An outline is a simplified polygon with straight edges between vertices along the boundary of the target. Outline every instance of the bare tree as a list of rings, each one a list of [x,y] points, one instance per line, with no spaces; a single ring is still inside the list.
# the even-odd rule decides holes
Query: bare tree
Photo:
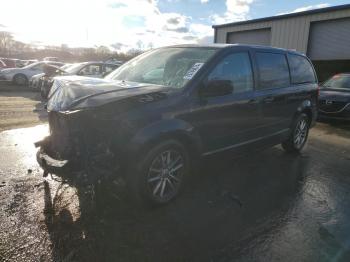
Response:
[[[6,31],[0,31],[0,51],[1,53],[9,55],[10,54],[10,50],[11,42],[13,41],[13,37],[11,33]]]

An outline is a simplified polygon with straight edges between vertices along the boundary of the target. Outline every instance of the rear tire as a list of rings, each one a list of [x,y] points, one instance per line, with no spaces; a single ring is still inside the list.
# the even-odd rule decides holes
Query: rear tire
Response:
[[[306,114],[302,113],[294,120],[292,128],[291,133],[288,139],[282,143],[282,146],[285,151],[291,153],[298,153],[302,150],[306,143],[308,136],[310,125],[310,120]]]
[[[135,168],[131,168],[128,177],[128,181],[133,197],[136,197],[137,202],[139,202],[154,206],[163,205],[175,199],[182,189],[184,178],[188,175],[190,168],[189,159],[189,155],[186,149],[182,144],[175,140],[167,140],[153,146],[147,151],[145,155],[140,158],[139,165]]]
[[[26,76],[22,74],[18,74],[14,76],[13,80],[14,84],[24,86],[28,84],[28,80]]]

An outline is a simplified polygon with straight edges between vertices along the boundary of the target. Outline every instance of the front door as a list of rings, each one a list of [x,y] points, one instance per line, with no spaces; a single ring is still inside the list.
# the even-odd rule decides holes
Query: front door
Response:
[[[248,51],[243,51],[226,54],[213,68],[204,82],[204,85],[212,81],[219,80],[229,81],[233,87],[232,93],[223,95],[203,96],[194,93],[192,100],[192,109],[188,117],[187,121],[191,122],[201,137],[204,145],[203,146],[204,154],[208,154],[226,150],[245,143],[255,138],[259,132],[257,127],[261,121],[257,106],[254,99],[254,79],[250,56]]]

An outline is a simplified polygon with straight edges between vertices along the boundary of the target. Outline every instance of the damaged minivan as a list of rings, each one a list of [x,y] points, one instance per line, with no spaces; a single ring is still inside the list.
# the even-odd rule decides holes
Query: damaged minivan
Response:
[[[308,58],[294,51],[265,47],[242,45],[182,45],[155,49],[142,54],[121,66],[104,79],[87,78],[76,76],[56,78],[49,94],[47,106],[49,117],[50,136],[35,144],[40,148],[37,155],[37,160],[46,173],[74,175],[80,173],[86,174],[94,181],[120,179],[126,182],[129,191],[140,199],[153,204],[161,204],[169,202],[178,195],[184,183],[184,179],[201,157],[226,152],[238,153],[281,143],[284,149],[289,152],[299,152],[305,145],[310,127],[314,124],[317,112],[318,83],[314,70]]]

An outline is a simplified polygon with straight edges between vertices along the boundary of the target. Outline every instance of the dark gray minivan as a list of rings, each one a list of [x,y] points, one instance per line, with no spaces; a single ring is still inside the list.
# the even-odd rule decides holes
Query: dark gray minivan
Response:
[[[165,203],[176,197],[195,159],[223,152],[239,152],[279,144],[288,152],[299,152],[305,145],[310,127],[315,123],[318,103],[318,83],[314,69],[309,59],[304,55],[293,51],[268,47],[241,45],[178,45],[151,50],[122,65],[104,79],[60,77],[56,79],[50,92],[47,107],[49,112],[50,136],[36,145],[41,147],[38,153],[38,161],[46,173],[67,174],[76,180],[78,171],[85,170],[93,182],[112,179],[119,177],[125,180],[131,191],[142,199],[155,204]],[[98,170],[103,170],[103,175],[98,175]]]

